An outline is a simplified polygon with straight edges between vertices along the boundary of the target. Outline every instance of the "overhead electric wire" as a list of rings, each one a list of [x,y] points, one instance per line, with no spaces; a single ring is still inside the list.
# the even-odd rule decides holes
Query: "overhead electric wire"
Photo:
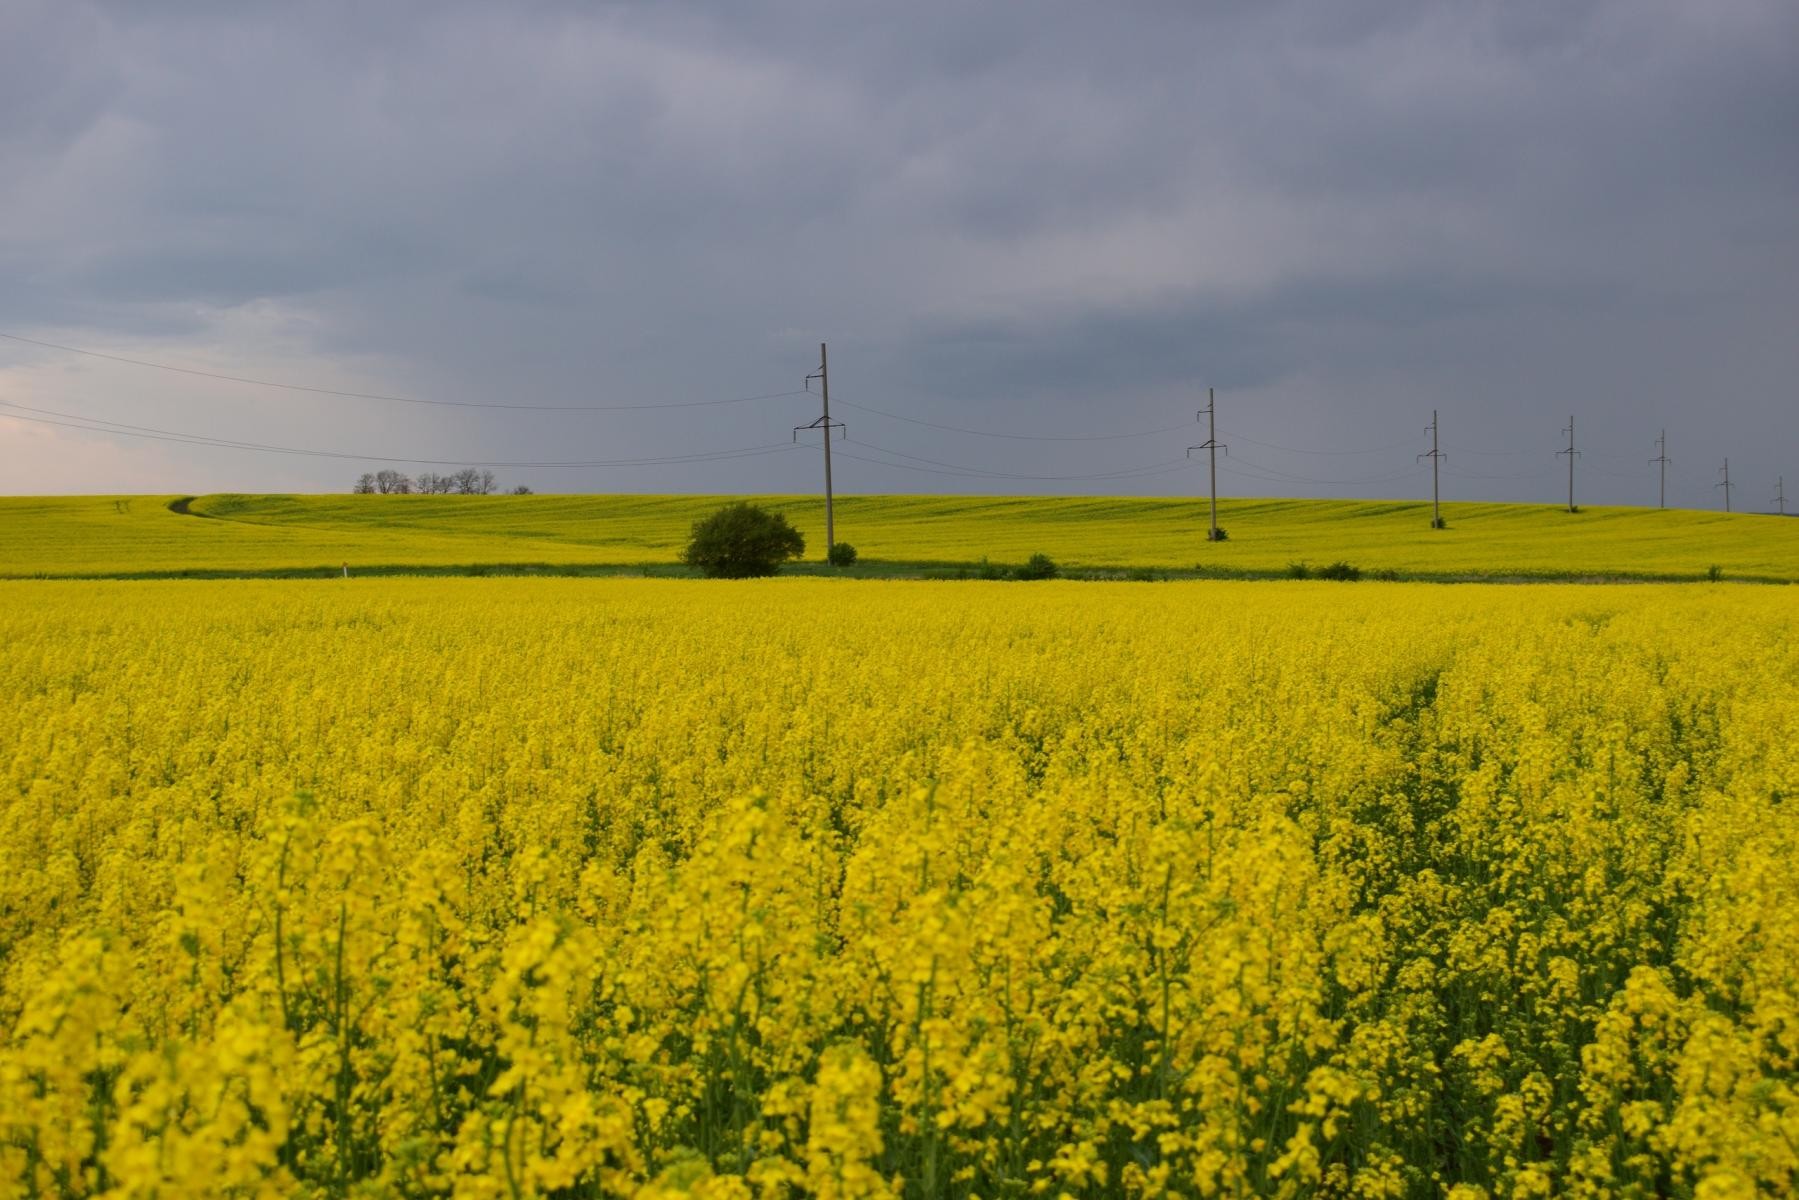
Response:
[[[787,452],[800,448],[788,443],[677,455],[640,457],[608,460],[502,460],[480,459],[448,460],[398,455],[373,455],[223,439],[205,435],[133,425],[0,401],[0,408],[47,415],[34,417],[0,413],[16,420],[113,435],[218,448],[379,463],[400,463],[409,465],[496,468],[585,468],[670,465],[721,460]]]
[[[1322,456],[1361,455],[1388,452],[1403,449],[1411,449],[1415,444],[1411,441],[1398,442],[1376,447],[1336,450],[1321,450],[1297,448],[1263,441],[1237,432],[1220,429],[1220,433],[1227,437],[1283,452]]]
[[[1057,482],[1090,479],[1103,479],[1122,480],[1141,478],[1188,469],[1184,462],[1125,473],[1097,476],[1046,476],[935,468],[866,457],[840,450],[836,452],[842,457],[874,465],[919,473],[960,478],[998,479],[1045,482]]]
[[[1534,472],[1494,473],[1473,472],[1448,466],[1443,466],[1444,473],[1455,477],[1488,480],[1532,480],[1542,478],[1554,472],[1551,465]]]
[[[1382,486],[1415,478],[1424,473],[1421,468],[1392,476],[1359,480],[1305,480],[1266,474],[1254,469],[1243,469],[1240,465],[1221,462],[1217,468],[1220,474],[1280,487],[1286,487],[1296,483],[1320,486],[1356,488]]]
[[[1322,479],[1283,471],[1235,455],[1219,465],[1221,470],[1229,470],[1239,474],[1248,474],[1243,471],[1234,471],[1240,465],[1262,473],[1265,478],[1270,476],[1289,481],[1335,486],[1363,486],[1394,481],[1415,476],[1423,472],[1423,468],[1415,465],[1381,475],[1349,480],[1337,479]]]
[[[1613,471],[1589,462],[1584,469],[1613,478],[1631,480],[1641,480],[1654,478],[1655,472],[1646,469],[1630,472]]]
[[[1446,452],[1458,455],[1471,455],[1479,457],[1524,457],[1552,453],[1552,449],[1547,447],[1516,450],[1478,450],[1460,446],[1445,446]],[[1638,461],[1630,456],[1614,454],[1598,450],[1589,450],[1582,446],[1582,455],[1623,462],[1633,462]]]
[[[1473,455],[1479,457],[1518,457],[1535,455],[1547,452],[1544,448],[1534,448],[1514,450],[1477,450],[1459,446],[1451,446],[1445,445],[1444,449],[1446,453],[1458,455]]]
[[[640,411],[724,406],[803,395],[803,389],[716,400],[679,401],[655,403],[559,405],[444,400],[344,390],[232,375],[110,354],[26,337],[0,331],[0,337],[22,343],[125,364],[223,381],[311,394],[428,406],[497,410],[560,412],[593,412]]]
[[[1148,429],[1122,433],[1054,435],[1010,433],[961,427],[908,416],[835,397],[835,402],[854,409],[898,421],[968,435],[1010,440],[1071,442],[1121,440],[1164,434],[1188,428],[1186,423],[1155,429]]]
[[[904,462],[893,462],[860,456],[839,449],[837,453],[863,462],[936,474],[951,474],[972,477],[1043,481],[1066,481],[1131,478],[1178,469],[1186,469],[1188,464],[1183,459],[1104,472],[1069,474],[1044,474],[998,471],[937,460],[896,451],[857,439],[850,442],[857,447],[931,466],[920,467]]]

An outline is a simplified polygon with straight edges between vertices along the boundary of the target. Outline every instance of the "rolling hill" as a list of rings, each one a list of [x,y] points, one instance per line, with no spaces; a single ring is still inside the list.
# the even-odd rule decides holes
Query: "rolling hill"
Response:
[[[1714,565],[1733,578],[1799,581],[1799,522],[1765,515],[1628,508],[1589,508],[1573,515],[1548,505],[1446,504],[1447,531],[1428,528],[1429,505],[1408,501],[1224,500],[1219,514],[1230,540],[1208,545],[1204,503],[1184,498],[914,496],[847,496],[837,500],[837,536],[858,546],[866,573],[919,573],[980,562],[1015,563],[1040,550],[1072,568],[1138,568],[1242,574],[1282,573],[1290,563],[1346,560],[1362,568],[1425,578],[1587,577],[1698,578]],[[691,522],[722,502],[716,495],[487,496],[225,495],[197,497],[0,497],[0,577],[138,576],[172,574],[288,574],[389,571],[666,569],[674,562]],[[760,497],[785,513],[807,535],[810,559],[823,557],[823,504],[817,497]]]

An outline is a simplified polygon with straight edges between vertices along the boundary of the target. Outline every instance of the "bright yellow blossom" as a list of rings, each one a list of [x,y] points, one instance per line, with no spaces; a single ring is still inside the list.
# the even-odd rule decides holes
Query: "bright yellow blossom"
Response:
[[[790,1196],[1762,1196],[1792,1190],[1799,1169],[1799,614],[1784,589],[767,582],[730,584],[621,579],[0,584],[0,1196]]]

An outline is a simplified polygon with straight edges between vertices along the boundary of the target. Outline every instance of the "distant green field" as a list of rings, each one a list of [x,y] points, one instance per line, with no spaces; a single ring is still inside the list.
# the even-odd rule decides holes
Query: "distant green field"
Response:
[[[1203,501],[1159,498],[914,496],[851,496],[837,502],[837,537],[854,543],[871,569],[939,570],[977,562],[1016,563],[1040,551],[1069,567],[1274,572],[1301,560],[1317,567],[1336,560],[1423,577],[1512,576],[1700,577],[1714,564],[1730,577],[1799,581],[1799,521],[1762,515],[1599,507],[1572,514],[1544,505],[1446,504],[1447,531],[1428,528],[1429,506],[1421,503],[1290,500],[1222,500],[1220,518],[1230,540],[1209,545]],[[177,497],[0,497],[0,577],[295,572],[349,566],[352,573],[407,568],[565,568],[672,564],[693,520],[721,504],[720,496],[491,496],[216,495],[183,500]],[[786,514],[806,535],[810,559],[823,558],[823,505],[817,497],[760,497]]]

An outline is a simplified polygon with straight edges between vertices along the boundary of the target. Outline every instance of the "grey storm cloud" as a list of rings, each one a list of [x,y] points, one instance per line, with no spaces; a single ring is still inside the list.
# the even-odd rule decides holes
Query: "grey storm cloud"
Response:
[[[1777,472],[1799,468],[1799,10],[1781,0],[1688,3],[1088,4],[148,5],[19,0],[0,21],[0,331],[133,358],[350,391],[514,404],[672,404],[794,390],[826,339],[855,457],[838,476],[845,490],[1195,490],[1183,430],[1086,443],[987,438],[938,426],[1015,434],[1134,433],[1189,423],[1207,385],[1218,386],[1236,493],[1413,495],[1420,428],[1442,409],[1451,495],[1542,500],[1557,495],[1556,433],[1574,411],[1587,434],[1586,499],[1645,502],[1654,436],[1668,428],[1678,503],[1710,505],[1715,465],[1728,454],[1749,508]],[[535,414],[432,408],[245,387],[0,341],[0,401],[219,438],[403,457],[521,461],[630,458],[775,445],[816,412],[806,396],[631,413]],[[341,488],[360,466],[32,424],[0,407],[0,442],[33,462],[14,490]],[[538,490],[803,490],[816,486],[816,455],[801,451],[653,468],[519,469]],[[1047,484],[1015,476],[1101,475],[1162,464],[1163,475]]]

